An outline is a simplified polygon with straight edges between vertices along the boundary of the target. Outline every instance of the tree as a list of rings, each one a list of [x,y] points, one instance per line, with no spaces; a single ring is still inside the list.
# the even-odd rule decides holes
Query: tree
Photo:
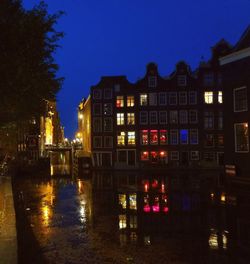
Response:
[[[43,1],[32,9],[27,11],[23,8],[21,0],[1,0],[0,5],[0,127],[5,124],[22,120],[26,120],[41,113],[42,100],[53,100],[61,87],[64,78],[57,78],[58,65],[55,62],[54,55],[58,47],[58,41],[63,37],[63,33],[56,31],[55,26],[62,12],[54,14],[48,14],[47,6]]]

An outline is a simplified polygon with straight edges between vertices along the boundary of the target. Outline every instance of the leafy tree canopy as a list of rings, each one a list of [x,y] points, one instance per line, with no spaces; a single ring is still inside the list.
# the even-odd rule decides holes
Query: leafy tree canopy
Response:
[[[54,54],[58,47],[58,41],[63,37],[63,33],[56,31],[55,26],[62,12],[54,14],[48,14],[47,5],[42,1],[30,11],[23,8],[21,0],[1,0],[0,3],[0,126],[10,122],[27,119],[38,114],[41,110],[42,100],[53,100],[61,87],[64,78],[57,78],[58,66],[54,59]]]

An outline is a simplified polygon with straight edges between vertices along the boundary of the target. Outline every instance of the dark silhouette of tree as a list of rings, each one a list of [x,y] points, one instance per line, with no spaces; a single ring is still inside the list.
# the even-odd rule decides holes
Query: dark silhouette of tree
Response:
[[[43,100],[53,100],[61,87],[64,78],[57,78],[58,65],[55,63],[54,54],[58,47],[59,40],[63,37],[63,33],[56,31],[55,26],[62,12],[54,14],[48,14],[47,6],[43,1],[31,10],[24,10],[21,0],[1,0],[0,3],[0,127],[5,124],[22,120],[26,120],[39,114]]]

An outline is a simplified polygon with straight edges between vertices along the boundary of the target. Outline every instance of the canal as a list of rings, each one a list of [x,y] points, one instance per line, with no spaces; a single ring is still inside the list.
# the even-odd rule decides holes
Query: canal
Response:
[[[239,207],[238,202],[240,198],[247,202],[247,198],[237,197],[237,192],[230,194],[223,190],[216,188],[212,183],[199,181],[194,179],[185,179],[172,177],[163,173],[105,172],[93,172],[92,174],[75,177],[50,177],[38,178],[34,175],[15,179],[13,183],[17,219],[19,254],[19,263],[58,263],[63,264],[94,263],[248,263],[249,243],[249,202],[243,203],[244,207]]]

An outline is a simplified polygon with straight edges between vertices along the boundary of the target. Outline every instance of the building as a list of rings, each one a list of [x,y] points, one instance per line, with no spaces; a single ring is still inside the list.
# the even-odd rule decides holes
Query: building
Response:
[[[250,121],[250,66],[250,25],[235,46],[231,50],[229,54],[220,58],[220,63],[223,76],[223,84],[226,88],[224,97],[225,103],[225,112],[227,113],[225,116],[225,158],[226,174],[233,180],[242,180],[243,182],[250,180],[250,167],[248,163],[250,159],[249,146],[249,128],[248,128]]]
[[[224,146],[223,123],[223,92],[218,60],[220,54],[228,47],[227,43],[221,42],[213,50],[213,56],[209,62],[203,62],[196,71],[192,72],[189,66],[184,62],[179,62],[172,74],[167,77],[160,76],[156,64],[152,63],[147,65],[145,76],[135,83],[130,83],[125,76],[110,76],[102,77],[99,83],[91,88],[91,93],[87,100],[80,102],[78,116],[80,121],[78,134],[82,137],[84,151],[91,153],[93,167],[102,167],[122,169],[161,167],[167,168],[186,167],[192,168],[205,167],[217,167],[223,163]]]

